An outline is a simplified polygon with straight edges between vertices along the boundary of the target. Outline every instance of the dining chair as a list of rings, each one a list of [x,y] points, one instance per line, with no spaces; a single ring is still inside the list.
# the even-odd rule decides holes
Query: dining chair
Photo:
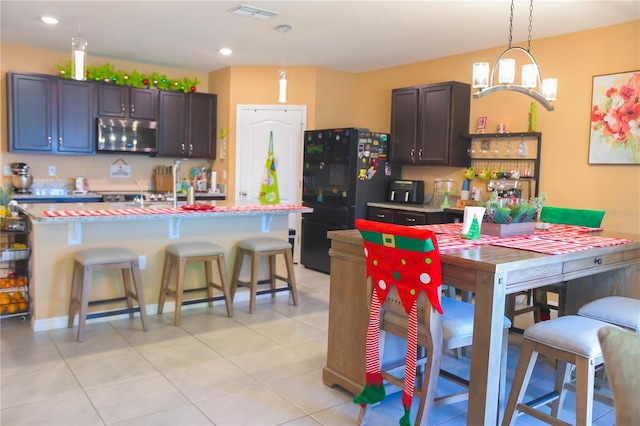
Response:
[[[640,405],[637,398],[640,387],[640,369],[636,363],[640,357],[640,335],[626,330],[622,330],[612,327],[603,327],[598,332],[598,336],[602,349],[605,366],[608,372],[608,379],[613,397],[615,425],[629,425],[636,424],[640,418]]]
[[[554,224],[574,225],[595,228],[600,228],[603,219],[606,212],[603,210],[591,210],[544,206],[541,211],[539,217],[539,221]],[[565,300],[566,294],[566,283],[562,283],[554,284],[537,289],[533,293],[534,321],[546,320],[550,318],[550,309],[558,310],[558,316],[564,315]],[[553,305],[548,302],[548,294],[549,292],[558,294],[558,305]]]
[[[358,422],[361,426],[367,423],[371,410],[371,405],[382,401],[386,395],[386,382],[403,390],[402,401],[404,414],[399,423],[404,425],[411,424],[411,407],[414,393],[419,399],[415,425],[428,420],[432,407],[467,400],[469,395],[466,391],[435,398],[436,385],[439,375],[468,388],[468,380],[440,370],[443,351],[472,345],[474,309],[472,304],[441,296],[441,285],[442,277],[439,251],[435,234],[430,230],[358,219],[355,224],[363,238],[367,276],[373,288],[366,345],[366,383],[362,392],[352,400],[361,406]],[[384,360],[385,367],[381,369],[381,359],[385,354],[384,347],[387,333],[407,340],[406,356],[402,359]],[[505,400],[507,334],[511,323],[505,318],[502,325],[504,331],[501,364],[501,405]]]

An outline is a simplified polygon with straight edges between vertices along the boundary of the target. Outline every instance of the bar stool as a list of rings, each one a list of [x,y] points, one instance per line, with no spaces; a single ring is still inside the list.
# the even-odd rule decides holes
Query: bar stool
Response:
[[[226,306],[227,314],[230,318],[234,315],[229,292],[226,265],[223,248],[210,242],[182,242],[168,245],[165,250],[165,258],[158,307],[158,315],[162,314],[165,301],[167,295],[175,297],[176,303],[174,324],[179,327],[181,316],[181,307],[185,304],[189,304],[208,301],[209,306],[213,307],[214,294],[212,290],[217,289],[222,291]],[[185,270],[188,262],[203,262],[206,286],[185,290],[188,291],[207,290],[207,299],[183,301]],[[221,282],[220,284],[213,282],[212,273],[214,260],[216,263]],[[173,271],[176,271],[176,284],[175,289],[169,289],[172,279]]]
[[[109,248],[87,249],[78,251],[74,255],[74,265],[68,319],[68,328],[72,328],[76,312],[79,310],[78,335],[77,341],[81,343],[84,339],[86,320],[92,317],[88,312],[88,307],[95,304],[107,302],[103,300],[88,301],[93,271],[121,270],[124,284],[125,295],[127,303],[129,316],[133,319],[135,310],[133,304],[134,300],[138,303],[143,329],[147,332],[146,312],[139,266],[139,256],[126,248]],[[123,312],[122,310],[110,312],[95,314],[97,316],[117,315]]]
[[[557,418],[565,398],[567,389],[575,388],[576,398],[576,414],[575,425],[591,425],[594,394],[594,377],[595,367],[603,363],[603,354],[598,338],[598,329],[610,325],[601,321],[575,315],[569,315],[534,324],[524,331],[524,340],[506,409],[502,425],[513,425],[518,410],[550,424],[560,424]],[[557,359],[556,376],[554,391],[525,404],[522,403],[538,354]],[[553,401],[551,416],[535,408]],[[575,386],[568,384],[571,374],[571,364],[575,365]],[[613,401],[600,396],[599,400],[613,406]]]
[[[234,299],[238,284],[250,288],[250,302],[249,313],[254,314],[256,294],[260,294],[271,293],[274,298],[275,293],[281,291],[290,291],[294,307],[298,305],[297,291],[293,267],[292,252],[291,244],[286,241],[277,238],[267,237],[259,237],[242,240],[238,242],[231,283],[231,299]],[[251,260],[250,275],[250,281],[241,281],[239,277],[243,261],[245,256],[250,256]],[[267,262],[269,279],[262,282],[258,282],[260,258],[264,256],[268,257]],[[284,256],[287,273],[287,278],[276,274],[276,265],[275,263],[277,254]],[[271,288],[268,290],[257,291],[258,284],[266,283],[270,283]],[[287,287],[276,288],[276,280],[280,280],[287,283]]]
[[[595,300],[584,305],[578,310],[578,315],[598,320],[631,330],[640,335],[640,300],[628,297],[614,296],[609,296]]]

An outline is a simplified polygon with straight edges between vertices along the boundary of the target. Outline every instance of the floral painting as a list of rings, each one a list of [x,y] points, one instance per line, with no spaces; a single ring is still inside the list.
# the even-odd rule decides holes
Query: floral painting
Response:
[[[640,164],[640,71],[622,73],[598,76],[593,77],[589,160],[589,164]]]

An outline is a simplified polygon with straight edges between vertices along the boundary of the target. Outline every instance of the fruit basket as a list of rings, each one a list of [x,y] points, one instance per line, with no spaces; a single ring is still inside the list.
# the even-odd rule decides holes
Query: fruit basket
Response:
[[[12,248],[4,249],[0,252],[0,261],[6,262],[11,261],[25,260],[29,258],[30,250],[29,248],[22,248],[18,249]]]
[[[28,299],[26,292],[20,291],[16,291],[12,292],[0,292],[0,315],[7,316],[7,315],[24,314],[28,313],[29,306]]]

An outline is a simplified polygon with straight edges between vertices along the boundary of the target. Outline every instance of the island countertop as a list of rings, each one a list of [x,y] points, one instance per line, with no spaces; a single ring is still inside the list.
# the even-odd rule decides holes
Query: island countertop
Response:
[[[31,219],[33,224],[54,223],[83,222],[149,221],[147,220],[177,218],[182,219],[212,217],[272,215],[280,215],[311,212],[312,208],[291,204],[263,205],[249,201],[235,202],[216,200],[218,201],[199,201],[193,206],[186,206],[184,202],[178,203],[178,207],[174,208],[172,203],[151,203],[142,207],[131,202],[109,203],[102,202],[90,203],[27,204],[19,204],[20,209]]]

